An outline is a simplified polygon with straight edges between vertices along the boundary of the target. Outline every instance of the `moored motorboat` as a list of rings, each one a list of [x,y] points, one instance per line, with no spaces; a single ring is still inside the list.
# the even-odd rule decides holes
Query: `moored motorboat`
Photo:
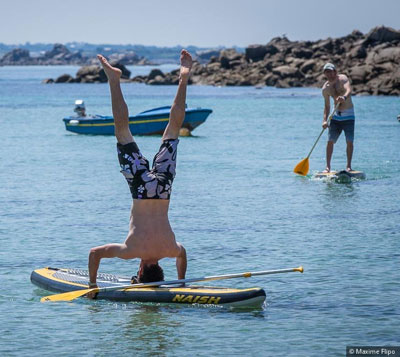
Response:
[[[169,120],[171,106],[164,106],[157,108],[151,109],[129,117],[129,123],[130,129],[133,135],[151,135],[162,134]],[[63,119],[65,126],[68,131],[80,134],[99,135],[114,135],[114,120],[112,116],[90,115],[91,116],[79,117],[70,116]],[[207,117],[212,113],[212,109],[200,108],[186,108],[185,120],[182,126],[190,132],[206,121]]]

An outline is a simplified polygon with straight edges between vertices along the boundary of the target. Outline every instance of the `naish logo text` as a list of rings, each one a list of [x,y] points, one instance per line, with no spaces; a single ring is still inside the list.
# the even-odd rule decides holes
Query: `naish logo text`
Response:
[[[186,295],[178,294],[173,298],[172,302],[188,303],[209,304],[219,304],[221,297],[209,296],[202,296]]]

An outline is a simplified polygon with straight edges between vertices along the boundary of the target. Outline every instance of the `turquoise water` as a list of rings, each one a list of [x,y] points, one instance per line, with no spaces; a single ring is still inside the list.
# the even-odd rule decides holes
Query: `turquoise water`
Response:
[[[119,170],[113,137],[79,136],[65,132],[61,117],[72,114],[74,99],[84,99],[89,113],[111,115],[107,84],[72,84],[42,85],[40,80],[66,73],[75,74],[77,67],[0,67],[0,282],[0,355],[5,356],[100,355],[221,356],[344,356],[346,345],[399,345],[400,247],[400,125],[395,118],[400,112],[400,99],[391,97],[354,97],[357,117],[354,168],[365,171],[368,180],[343,185],[300,177],[292,173],[293,167],[307,154],[320,131],[323,101],[319,89],[302,89],[189,87],[187,105],[207,107],[214,111],[205,124],[194,131],[194,136],[181,138],[178,154],[178,165],[170,209],[170,221],[178,239],[188,250],[188,277],[192,277],[304,266],[306,272],[226,281],[217,284],[232,287],[262,286],[267,292],[267,304],[264,310],[249,311],[129,304],[81,299],[68,303],[41,304],[38,299],[47,293],[29,282],[32,269],[48,266],[86,268],[89,248],[100,244],[123,241],[127,232],[131,200],[128,188]],[[131,115],[156,106],[170,105],[176,87],[123,84]],[[136,261],[104,260],[100,271],[130,276],[138,269]],[[310,173],[324,169],[325,133],[310,159]],[[137,142],[146,156],[152,158],[159,145],[160,137],[138,137]],[[345,168],[345,142],[342,136],[335,147],[332,168]],[[175,279],[174,260],[164,260],[163,265],[167,279]],[[145,73],[149,68],[132,67],[134,74]]]

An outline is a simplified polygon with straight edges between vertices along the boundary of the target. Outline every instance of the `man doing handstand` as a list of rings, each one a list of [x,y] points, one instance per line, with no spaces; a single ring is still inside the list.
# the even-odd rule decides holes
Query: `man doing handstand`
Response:
[[[111,66],[103,56],[98,55],[109,82],[117,143],[118,158],[121,168],[121,172],[125,177],[129,185],[133,200],[131,211],[129,230],[126,240],[121,244],[114,243],[96,247],[90,250],[88,268],[89,266],[90,287],[97,287],[96,282],[98,269],[102,258],[113,258],[130,259],[141,258],[137,279],[138,282],[151,282],[164,280],[163,270],[158,263],[163,257],[176,258],[176,266],[178,279],[184,279],[186,274],[187,262],[185,247],[176,241],[168,219],[168,211],[171,192],[171,186],[175,176],[178,139],[180,129],[185,117],[185,105],[187,85],[192,64],[191,54],[183,49],[180,56],[180,75],[177,93],[171,108],[169,121],[162,138],[162,143],[150,169],[148,160],[142,155],[129,129],[128,116],[128,108],[124,100],[120,85],[121,70]],[[94,298],[93,294],[88,296]]]

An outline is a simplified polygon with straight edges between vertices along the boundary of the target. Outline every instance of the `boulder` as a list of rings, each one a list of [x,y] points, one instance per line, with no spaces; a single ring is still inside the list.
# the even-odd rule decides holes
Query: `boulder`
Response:
[[[146,82],[146,78],[145,76],[141,76],[140,75],[133,77],[131,80],[131,82],[144,83]]]
[[[60,59],[60,56],[63,56],[70,53],[70,52],[67,47],[61,44],[57,43],[58,44],[55,44],[52,50],[48,51],[46,51],[43,57],[47,59],[49,59],[54,58],[58,56]]]
[[[316,68],[316,61],[314,59],[310,59],[302,64],[300,68],[301,72],[306,73],[312,71]]]
[[[291,53],[293,57],[305,59],[310,59],[313,55],[313,51],[309,49],[301,47],[297,48],[294,48]]]
[[[359,44],[352,49],[349,54],[351,58],[352,57],[358,59],[362,59],[366,57],[367,56],[367,52],[365,46],[361,44]]]
[[[211,63],[206,66],[206,69],[208,73],[212,73],[216,71],[219,71],[221,67],[221,64],[218,62],[213,62],[215,63]]]
[[[68,74],[65,74],[60,76],[53,82],[58,83],[71,83],[75,82],[75,80],[72,76]],[[51,83],[50,81],[49,83]]]
[[[232,67],[231,66],[230,63],[234,61],[240,61],[243,56],[243,55],[238,53],[236,50],[232,49],[227,49],[229,50],[225,50],[221,51],[219,58],[219,62],[220,62],[222,68],[228,69]]]
[[[218,49],[208,49],[210,50],[197,51],[196,54],[196,60],[199,62],[204,64],[205,63],[209,62],[210,60],[213,56],[217,58],[220,56],[220,50]]]
[[[380,64],[386,62],[393,62],[399,64],[400,64],[400,47],[391,47],[387,48],[384,48],[377,52],[374,56],[374,62],[378,64]]]
[[[350,77],[352,84],[357,85],[355,84],[360,84],[365,83],[365,81],[369,75],[372,71],[373,66],[363,65],[362,66],[358,66],[351,68],[349,77]]]
[[[141,59],[134,51],[126,51],[128,52],[120,53],[114,53],[109,56],[110,63],[111,62],[118,63],[122,65],[133,65],[138,64]]]
[[[274,45],[273,44],[270,44],[266,45],[251,45],[245,49],[245,56],[247,60],[248,61],[255,62],[263,60],[265,56],[271,56],[279,52],[278,48]]]
[[[393,41],[400,41],[400,31],[394,29],[390,27],[379,26],[381,27],[376,27],[371,30],[366,36],[365,42],[368,43],[381,43]]]
[[[89,83],[99,82],[103,83],[107,82],[107,78],[101,66],[93,65],[89,66],[84,66],[79,69],[76,75],[76,82]]]
[[[157,77],[165,78],[163,77],[165,77],[163,72],[161,70],[157,69],[152,69],[150,73],[147,77],[148,81],[153,80]]]
[[[263,77],[264,84],[268,86],[275,86],[275,85],[279,79],[280,78],[276,75],[272,73],[269,73]]]
[[[303,77],[302,73],[300,72],[298,68],[284,65],[285,66],[280,66],[273,69],[272,72],[278,76],[283,79],[286,78],[290,77],[295,78],[299,78]]]
[[[322,48],[322,49],[330,52],[332,51],[334,47],[334,43],[332,39],[330,38],[328,38],[328,39],[317,42],[313,47],[313,49],[315,49]]]

